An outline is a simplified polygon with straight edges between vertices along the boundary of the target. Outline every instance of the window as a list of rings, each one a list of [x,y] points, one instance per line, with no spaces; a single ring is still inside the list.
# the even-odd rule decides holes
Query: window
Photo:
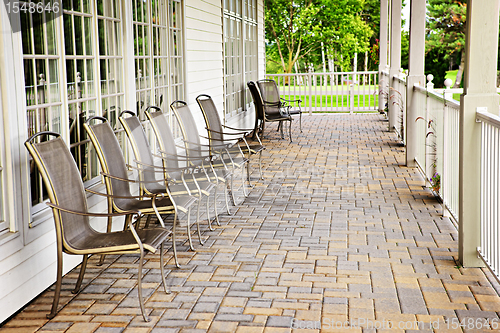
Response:
[[[40,131],[50,131],[61,132],[61,112],[62,108],[59,78],[60,55],[58,53],[55,22],[49,12],[37,13],[21,12],[21,19],[23,58],[27,114],[28,137]],[[32,159],[30,163],[31,181],[31,197],[33,206],[48,198],[42,184],[42,180]]]
[[[118,118],[124,104],[124,88],[122,74],[123,70],[123,58],[121,40],[122,40],[121,29],[121,16],[120,1],[97,0],[97,11],[99,50],[100,97],[102,113],[110,122],[113,128],[117,128]]]
[[[182,37],[182,9],[181,2],[173,0],[133,0],[134,52],[135,56],[136,92],[137,106],[141,119],[144,119],[143,111],[150,105],[156,105],[166,112],[171,101],[184,98],[184,73]]]
[[[242,62],[243,54],[242,35],[241,31],[242,25],[241,4],[241,0],[225,0],[224,13],[224,45],[225,77],[225,110],[227,117],[236,114],[243,110],[243,96],[242,89],[244,89],[243,82],[243,69]]]
[[[235,115],[246,109],[247,105],[251,100],[251,97],[246,86],[246,81],[257,78],[257,17],[256,0],[224,0],[224,38],[225,104],[225,115],[228,117]]]
[[[133,0],[133,23],[134,43],[136,90],[137,111],[142,120],[144,118],[143,113],[147,106],[151,105],[151,95],[152,83],[150,79],[151,75],[150,63],[151,59],[150,40],[151,40],[150,31],[150,6],[142,0]]]
[[[0,129],[2,129],[0,133],[0,234],[4,232],[8,227],[5,216],[6,214],[5,210],[6,208],[6,204],[4,201],[5,195],[4,193],[5,189],[4,172],[3,168],[4,162],[4,148],[5,146],[3,134],[6,131],[3,131],[3,123],[0,116]],[[0,99],[0,105],[1,103],[1,97]]]
[[[48,130],[68,135],[70,148],[84,181],[98,180],[99,168],[97,157],[83,129],[85,119],[94,115],[101,115],[107,118],[112,126],[116,128],[119,114],[124,104],[123,64],[122,37],[122,21],[120,1],[94,0],[63,0],[62,4],[63,16],[54,20],[49,12],[38,13],[21,12],[21,24],[28,127],[28,136],[41,131]],[[34,212],[46,206],[39,204],[47,199],[41,178],[33,163],[31,163],[31,197]]]
[[[170,53],[170,64],[171,86],[171,101],[180,100],[185,100],[184,91],[184,61],[183,57],[184,53],[182,23],[182,9],[181,2],[176,0],[169,0],[169,33],[170,43],[169,47]]]
[[[3,201],[4,196],[3,194],[4,188],[3,175],[2,160],[0,155],[0,232],[1,232],[6,229],[5,216],[4,210],[5,204]]]
[[[97,114],[97,101],[95,81],[96,58],[94,49],[93,16],[89,0],[63,1],[64,38],[66,85],[66,94],[68,102],[67,108],[69,124],[69,140],[70,147],[84,181],[90,180],[98,175],[99,170],[95,158],[91,158],[86,140],[86,135],[83,124],[86,119]]]
[[[132,17],[123,17],[121,1],[95,0],[62,0],[63,16],[54,19],[49,12],[39,13],[21,12],[22,40],[28,126],[28,136],[46,130],[58,132],[69,139],[69,145],[84,181],[98,181],[99,165],[94,149],[88,140],[82,124],[89,116],[98,115],[106,117],[114,129],[119,131],[118,118],[125,105],[125,86],[123,75],[125,66],[135,65],[136,87],[137,108],[140,117],[144,119],[143,112],[148,105],[157,105],[168,111],[170,101],[184,98],[184,76],[182,3],[178,0],[133,0]],[[31,178],[31,198],[34,212],[45,207],[42,203],[47,197],[41,178],[33,163],[30,168]],[[134,56],[127,65],[123,55],[122,26],[125,19],[133,24]],[[125,139],[123,134],[118,134],[123,147]]]
[[[246,88],[246,82],[253,80],[254,81],[258,79],[258,59],[257,55],[258,51],[257,46],[257,42],[258,38],[257,33],[257,0],[244,0],[244,12],[245,44],[245,72],[244,87]],[[249,89],[246,89],[246,101],[247,105],[252,99]]]

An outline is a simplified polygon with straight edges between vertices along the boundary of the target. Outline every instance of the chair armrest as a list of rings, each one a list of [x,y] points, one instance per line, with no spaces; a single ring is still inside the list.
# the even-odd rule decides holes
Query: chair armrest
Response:
[[[155,170],[149,170],[149,171],[157,173],[170,172],[174,172],[178,171],[182,173],[184,172],[189,173],[193,172],[192,171],[193,167],[181,167],[177,168],[173,167],[169,168],[165,168],[160,166],[155,167],[161,170],[159,170],[153,171]],[[139,166],[137,167],[131,166],[133,165],[128,165],[129,167],[139,171],[144,171],[146,167],[150,167],[150,165],[134,160]],[[158,180],[156,181],[137,181],[144,184],[152,183],[155,183],[162,180]],[[161,159],[161,156],[157,156],[160,157]],[[157,155],[152,155],[155,156]]]
[[[216,133],[224,135],[236,135],[240,136],[248,133],[246,132],[225,132],[217,131],[206,127],[207,131]],[[230,138],[229,140],[231,140]]]
[[[188,141],[184,140],[184,142],[190,144],[201,147],[205,147],[209,148],[211,146],[209,145],[204,144]],[[189,148],[189,150],[194,151],[207,151],[205,150],[198,150],[191,148]],[[186,149],[185,147],[177,145],[177,147],[181,148]],[[201,135],[200,137],[202,137]]]
[[[240,138],[234,139],[227,139],[229,140],[210,138],[211,137],[199,136],[202,138],[209,140],[210,142],[215,141],[215,143],[211,145],[211,149],[225,149],[233,147],[237,142],[239,139]],[[220,142],[225,142],[225,144],[220,144]],[[215,148],[213,145],[215,144]]]
[[[158,151],[163,155],[153,154],[153,156],[158,157],[163,159],[167,159],[167,156],[171,156],[176,158],[179,161],[183,162],[196,161],[205,160],[209,160],[209,156],[191,156],[181,155],[171,154],[162,150]]]
[[[71,210],[49,202],[46,202],[47,205],[52,208],[61,211],[72,214],[84,216],[99,217],[109,217],[122,216],[132,214],[138,215],[139,216],[143,214],[139,211],[127,211],[119,213],[98,213],[86,212]]]
[[[91,190],[86,188],[85,190],[90,193],[106,197],[110,198],[125,199],[141,199],[145,197],[152,197],[152,196],[145,194],[141,196],[122,196],[112,195]]]
[[[301,103],[302,101],[301,99],[293,100],[289,100],[282,98],[280,98],[280,100],[285,102],[294,103],[298,102]]]
[[[250,129],[238,128],[234,128],[229,126],[223,125],[221,125],[225,128],[231,129],[232,130],[246,132],[250,132],[254,130],[255,129]]]

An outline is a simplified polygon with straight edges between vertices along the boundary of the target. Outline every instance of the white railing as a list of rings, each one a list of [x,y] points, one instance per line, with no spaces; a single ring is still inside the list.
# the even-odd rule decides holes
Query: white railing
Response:
[[[387,114],[388,109],[389,87],[389,72],[387,71],[382,71],[380,72],[379,91],[379,105],[381,105],[381,109],[378,110],[383,111]]]
[[[414,87],[414,104],[418,109],[421,116],[415,119],[417,130],[417,146],[416,161],[420,169],[436,195],[440,197],[443,202],[445,213],[451,215],[454,222],[458,222],[459,205],[458,188],[459,180],[458,176],[459,154],[459,148],[458,143],[460,106],[458,102],[447,98],[444,94],[434,91],[431,82],[428,89],[418,86]]]
[[[481,122],[482,133],[481,146],[481,245],[478,251],[479,255],[498,278],[500,271],[500,253],[499,249],[500,235],[500,174],[500,117],[487,112],[478,111],[476,120]]]
[[[459,173],[460,103],[454,99],[452,95],[464,93],[462,89],[449,89],[452,80],[445,80],[446,89],[433,89],[432,76],[428,76],[429,83],[426,88],[417,85],[413,87],[412,107],[416,108],[419,115],[416,120],[416,133],[413,139],[417,141],[416,160],[417,164],[433,191],[443,202],[444,214],[450,216],[458,228],[459,222]],[[500,281],[500,136],[500,117],[491,113],[478,111],[476,120],[481,123],[482,133],[481,148],[481,245],[477,250],[478,254],[497,278]],[[396,89],[401,98],[405,102],[406,83],[400,75],[392,77],[392,88],[389,94],[394,97]],[[406,105],[401,104],[403,115],[397,121],[396,131],[400,137],[404,139],[404,127],[406,120],[400,126],[398,122],[406,116]],[[382,71],[381,76],[381,83],[385,79]],[[381,95],[386,93],[381,87]],[[399,102],[394,100],[388,103]]]
[[[266,78],[275,80],[278,85],[280,92],[280,96],[286,99],[301,99],[303,110],[307,112],[357,112],[378,111],[379,88],[378,83],[378,72],[374,71],[361,71],[359,72],[304,73],[280,74],[266,74]]]
[[[460,125],[459,121],[460,117],[460,104],[453,100],[444,98],[443,131],[443,146],[442,161],[441,165],[442,169],[441,184],[442,193],[441,195],[446,208],[456,222],[458,221],[459,205],[459,141]]]
[[[394,76],[393,79],[392,87],[389,93],[390,98],[389,103],[392,103],[395,107],[397,111],[397,119],[395,128],[394,128],[398,136],[403,143],[406,143],[405,125],[406,123],[406,76],[401,72],[399,76]]]

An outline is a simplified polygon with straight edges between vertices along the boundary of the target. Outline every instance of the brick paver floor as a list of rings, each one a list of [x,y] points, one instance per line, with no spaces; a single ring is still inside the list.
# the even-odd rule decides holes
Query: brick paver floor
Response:
[[[387,123],[379,114],[322,114],[303,117],[303,134],[295,127],[293,143],[280,139],[274,125],[266,132],[264,159],[264,180],[258,182],[253,172],[255,186],[248,197],[232,216],[221,216],[221,226],[212,231],[205,229],[206,245],[196,244],[197,252],[180,252],[181,269],[174,268],[172,260],[168,264],[168,282],[173,293],[165,294],[160,284],[159,255],[147,255],[144,286],[147,297],[146,307],[152,321],[145,324],[140,314],[136,290],[137,256],[108,256],[104,266],[96,266],[96,259],[90,259],[86,282],[92,281],[79,295],[73,296],[69,291],[77,276],[76,269],[65,276],[61,304],[67,304],[53,320],[45,319],[54,293],[48,290],[3,327],[2,332],[108,332],[296,332],[352,332],[450,332],[500,330],[500,300],[490,274],[486,270],[461,268],[457,263],[457,230],[447,218],[443,218],[441,206],[424,184],[418,170],[404,167],[404,148],[398,144],[394,134],[386,131]]]

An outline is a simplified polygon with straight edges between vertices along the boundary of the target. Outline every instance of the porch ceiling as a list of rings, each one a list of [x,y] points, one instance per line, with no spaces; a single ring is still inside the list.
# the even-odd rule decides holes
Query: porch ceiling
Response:
[[[197,252],[180,252],[182,269],[175,269],[172,261],[168,263],[170,270],[167,281],[173,294],[165,295],[159,283],[158,255],[148,255],[144,288],[148,290],[146,307],[151,313],[152,323],[144,323],[139,310],[135,285],[136,256],[108,256],[104,269],[96,266],[97,260],[91,259],[86,280],[95,279],[50,322],[46,318],[53,292],[47,291],[3,327],[2,331],[71,330],[95,332],[120,332],[120,328],[193,329],[234,332],[288,331],[292,320],[295,327],[309,328],[313,321],[323,320],[323,328],[332,323],[340,325],[349,319],[351,326],[387,325],[389,319],[395,327],[421,321],[428,330],[430,321],[442,329],[453,328],[463,319],[473,318],[473,328],[484,330],[487,318],[492,328],[499,327],[500,299],[489,276],[482,269],[457,267],[457,230],[447,218],[443,218],[440,204],[424,185],[424,181],[417,169],[404,167],[404,148],[397,144],[394,133],[387,132],[387,121],[379,114],[317,114],[303,117],[303,134],[295,127],[293,144],[280,138],[273,125],[267,128],[264,144],[268,147],[263,156],[264,180],[256,183],[249,196],[233,216],[222,216],[222,226],[211,232],[205,229],[206,245],[197,247]],[[64,278],[62,304],[71,298],[70,290],[78,271],[73,271]]]

